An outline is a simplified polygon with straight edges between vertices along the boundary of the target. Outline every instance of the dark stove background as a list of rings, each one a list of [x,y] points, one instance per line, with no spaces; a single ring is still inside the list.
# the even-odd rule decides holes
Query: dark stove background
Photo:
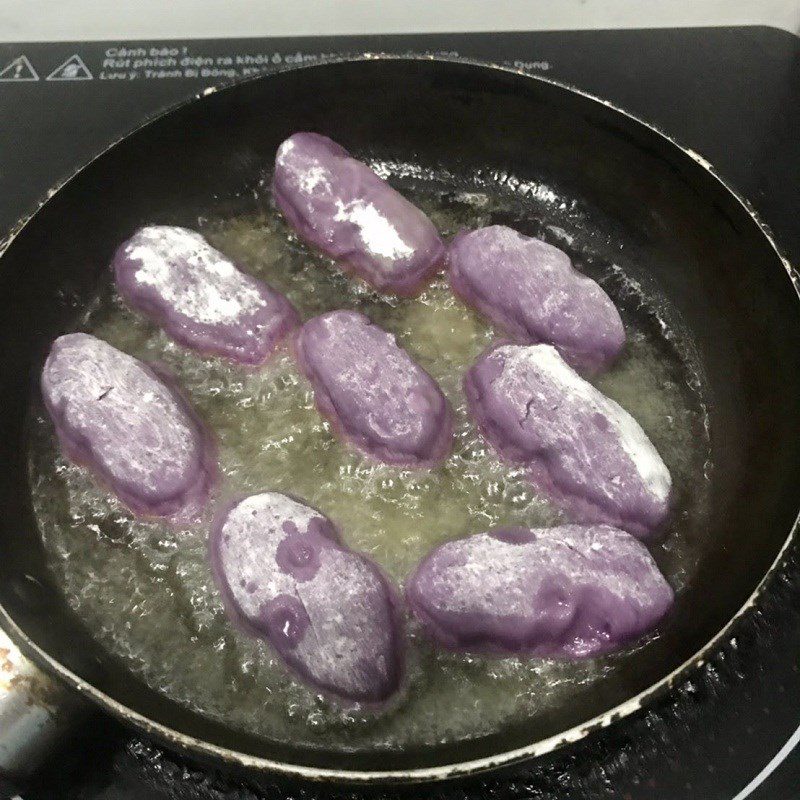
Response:
[[[388,52],[441,52],[505,63],[564,81],[601,96],[655,124],[708,159],[726,179],[752,202],[795,264],[800,258],[800,39],[767,27],[641,31],[608,31],[147,42],[0,44],[0,238],[55,185],[102,148],[164,107],[232,77],[329,53]],[[539,762],[442,789],[413,789],[404,796],[457,800],[473,797],[584,800],[591,798],[732,800],[774,757],[800,727],[800,589],[798,553],[793,552],[782,575],[746,624],[740,625],[731,643],[674,695],[626,724],[603,731],[581,746]],[[175,800],[348,797],[347,791],[239,781],[171,755],[106,718],[97,718],[25,787],[0,786],[0,797],[20,792],[26,800]],[[800,748],[748,796],[760,800],[800,799]],[[23,54],[28,62],[7,71],[5,67]],[[119,55],[121,48],[145,53]]]

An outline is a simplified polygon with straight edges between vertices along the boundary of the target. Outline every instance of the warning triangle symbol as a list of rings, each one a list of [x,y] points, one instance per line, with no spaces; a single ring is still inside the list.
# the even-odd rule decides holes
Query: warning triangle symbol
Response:
[[[51,81],[71,81],[92,80],[93,76],[79,55],[75,54],[60,65],[47,76],[46,80]]]
[[[39,77],[29,60],[25,55],[20,55],[0,70],[0,81],[38,81]]]

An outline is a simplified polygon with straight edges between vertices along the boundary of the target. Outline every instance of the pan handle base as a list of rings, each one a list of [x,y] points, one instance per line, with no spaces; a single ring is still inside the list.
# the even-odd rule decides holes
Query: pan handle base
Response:
[[[17,780],[30,776],[44,759],[58,747],[87,713],[87,707],[79,698],[45,674],[21,653],[5,632],[0,629],[0,775]]]

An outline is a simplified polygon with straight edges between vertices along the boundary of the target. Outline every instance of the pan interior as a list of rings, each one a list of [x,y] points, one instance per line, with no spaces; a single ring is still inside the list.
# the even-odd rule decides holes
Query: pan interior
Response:
[[[20,581],[21,560],[9,546],[16,581],[16,616],[64,662],[125,703],[182,730],[240,750],[308,763],[421,765],[492,752],[553,735],[622,701],[669,672],[714,634],[756,585],[789,529],[792,509],[783,479],[768,468],[762,485],[752,486],[752,469],[764,458],[765,397],[779,388],[777,426],[794,411],[785,391],[797,376],[782,374],[797,359],[771,325],[774,304],[784,304],[787,335],[797,341],[797,310],[774,256],[747,217],[701,170],[652,135],[664,154],[605,120],[611,113],[556,89],[506,75],[475,83],[475,67],[388,62],[313,69],[243,86],[158,122],[94,164],[39,216],[3,258],[12,268],[28,254],[57,269],[55,286],[33,276],[21,282],[35,308],[51,300],[19,358],[27,381],[34,381],[49,339],[66,330],[87,329],[136,356],[168,362],[221,440],[224,494],[275,488],[301,495],[337,520],[348,543],[373,555],[400,583],[430,545],[497,524],[554,524],[559,515],[532,493],[521,475],[497,463],[467,420],[458,388],[464,369],[493,338],[489,327],[450,296],[442,277],[416,301],[386,300],[351,281],[292,237],[269,202],[268,173],[276,145],[293,129],[312,129],[329,134],[368,161],[431,215],[444,234],[492,223],[508,224],[566,249],[580,269],[599,280],[622,310],[629,339],[626,355],[596,384],[637,417],[673,472],[677,498],[671,524],[653,552],[679,596],[676,611],[656,635],[619,655],[572,665],[546,661],[496,660],[434,653],[411,625],[408,686],[396,703],[381,714],[336,706],[292,682],[265,646],[237,633],[226,623],[206,565],[204,527],[179,531],[135,520],[58,455],[49,425],[34,398],[21,470],[30,476],[25,539],[37,541]],[[289,294],[305,318],[335,307],[357,307],[392,332],[439,381],[460,415],[456,448],[444,468],[425,476],[373,465],[339,445],[314,411],[310,392],[285,353],[256,374],[190,355],[119,304],[109,286],[106,265],[116,243],[144,223],[176,223],[198,228],[249,271]],[[90,664],[62,637],[41,631],[36,604],[53,608],[92,645]],[[385,81],[391,108],[367,109],[375,76]],[[781,441],[776,459],[797,468],[797,449]],[[390,91],[392,77],[414,77],[409,92]],[[490,108],[498,122],[491,134],[482,123]],[[736,495],[746,489],[760,514]],[[112,204],[93,196],[102,186]],[[265,111],[282,108],[280,122]]]
[[[40,412],[34,420],[30,471],[35,511],[53,569],[71,607],[98,639],[147,683],[198,712],[259,735],[333,750],[420,747],[492,734],[514,722],[532,721],[610,676],[634,653],[572,663],[525,659],[500,660],[434,652],[412,625],[407,692],[383,713],[332,704],[291,679],[267,645],[235,630],[227,621],[211,577],[206,553],[207,523],[179,532],[166,525],[136,520],[77,467],[60,458],[51,425]],[[198,357],[171,343],[157,328],[126,310],[109,287],[88,310],[80,327],[136,356],[167,363],[220,440],[224,479],[220,499],[268,489],[295,493],[337,522],[348,545],[371,554],[400,585],[429,548],[443,541],[500,525],[557,525],[559,513],[533,492],[522,471],[499,463],[466,415],[460,384],[464,371],[493,338],[491,328],[453,297],[442,275],[418,300],[398,300],[371,293],[298,243],[265,197],[258,196],[264,209],[256,214],[197,220],[211,241],[288,295],[305,318],[336,308],[357,308],[394,334],[437,379],[458,413],[457,445],[444,467],[423,473],[374,464],[339,442],[314,409],[312,392],[286,352],[255,374]],[[667,300],[646,296],[619,264],[609,264],[582,249],[583,231],[593,227],[576,201],[543,186],[530,197],[492,182],[473,183],[410,165],[390,166],[382,159],[375,165],[432,215],[444,234],[501,221],[544,236],[569,249],[581,266],[608,286],[625,312],[630,343],[625,358],[596,382],[642,421],[671,469],[676,489],[675,517],[663,542],[653,550],[676,591],[692,581],[704,544],[703,526],[711,467],[702,382],[691,344],[673,331]]]

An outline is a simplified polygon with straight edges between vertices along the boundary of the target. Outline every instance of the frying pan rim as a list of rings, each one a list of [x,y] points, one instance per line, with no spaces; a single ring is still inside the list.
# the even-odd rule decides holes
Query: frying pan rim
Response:
[[[718,650],[734,626],[756,603],[783,564],[788,551],[800,532],[800,512],[798,508],[798,513],[780,550],[752,593],[719,631],[689,658],[661,679],[636,695],[587,721],[547,738],[504,752],[467,761],[419,768],[387,770],[344,770],[283,762],[226,748],[178,731],[151,719],[118,701],[81,678],[54,658],[26,635],[0,602],[0,625],[25,654],[39,666],[105,711],[147,734],[181,751],[218,759],[245,769],[274,772],[288,778],[360,784],[381,783],[385,784],[414,783],[452,779],[542,756],[630,716],[650,701],[664,694],[705,662],[708,655]],[[454,64],[482,71],[497,72],[547,84],[608,108],[659,137],[691,159],[741,205],[781,262],[800,301],[800,278],[751,204],[719,175],[709,161],[653,124],[600,97],[567,83],[519,69],[477,59],[428,55],[401,55],[386,53],[366,53],[332,58],[309,64],[285,66],[268,73],[209,87],[160,111],[113,141],[47,192],[31,213],[20,218],[0,245],[0,259],[14,240],[52,198],[88,167],[130,136],[178,110],[202,100],[206,96],[285,73],[321,69],[331,66],[369,62],[424,62]]]

